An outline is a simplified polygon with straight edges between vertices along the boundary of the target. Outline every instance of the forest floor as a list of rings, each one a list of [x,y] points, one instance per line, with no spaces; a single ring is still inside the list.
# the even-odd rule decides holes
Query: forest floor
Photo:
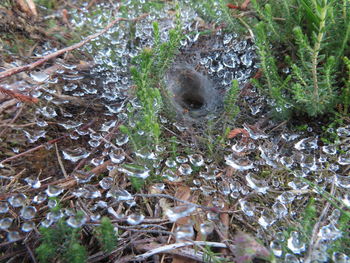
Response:
[[[128,1],[124,4],[112,1],[41,1],[37,2],[18,1],[26,6],[0,4],[0,96],[0,262],[317,262],[349,262],[349,225],[350,189],[349,119],[340,127],[326,127],[327,120],[313,120],[301,117],[286,121],[276,121],[271,114],[271,101],[251,84],[251,79],[260,77],[259,63],[251,33],[240,34],[225,31],[225,25],[218,25],[201,17],[193,6],[184,1],[179,8],[171,1]],[[169,33],[180,20],[181,34],[180,47],[157,87],[166,86],[161,107],[157,96],[151,103],[155,107],[147,111],[157,120],[145,120],[142,97],[138,97],[137,86],[130,71],[137,57],[156,46],[154,21],[158,21],[160,42],[169,42]],[[234,105],[227,109],[226,98],[234,79],[238,81],[239,91]],[[151,137],[148,125],[156,123],[160,128],[160,135]],[[139,60],[138,69],[142,74],[144,60]],[[338,137],[332,142],[328,136],[329,131]]]

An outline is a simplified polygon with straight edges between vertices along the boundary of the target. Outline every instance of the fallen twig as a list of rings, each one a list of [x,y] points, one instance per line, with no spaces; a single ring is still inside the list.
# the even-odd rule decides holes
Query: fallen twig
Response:
[[[198,246],[206,246],[222,248],[227,248],[226,244],[216,242],[196,241],[190,241],[186,242],[176,243],[168,245],[153,249],[143,254],[134,257],[130,260],[144,260],[149,257],[154,255],[157,254],[163,253],[167,251],[182,247],[197,245]]]
[[[184,203],[186,204],[195,206],[196,208],[200,208],[206,211],[209,211],[218,213],[222,212],[219,208],[215,207],[209,207],[201,205],[196,204],[185,200],[182,200],[173,196],[165,194],[135,194],[132,196],[138,197],[136,196],[143,197],[153,197],[164,198],[168,198],[174,200],[178,202]]]
[[[5,88],[1,86],[0,87],[0,93],[4,94],[18,100],[22,102],[37,103],[39,100],[36,98],[26,95],[21,94]],[[1,76],[1,72],[0,74]]]
[[[57,143],[55,143],[55,147],[57,159],[59,163],[61,170],[65,178],[69,177],[68,176],[67,174],[61,158],[59,153]]]

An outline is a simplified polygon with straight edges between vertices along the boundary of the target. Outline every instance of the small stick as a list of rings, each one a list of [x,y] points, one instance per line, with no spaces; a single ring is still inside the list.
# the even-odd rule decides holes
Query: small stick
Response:
[[[227,246],[225,244],[217,242],[196,241],[195,241],[190,241],[192,242],[186,242],[176,243],[157,248],[151,250],[145,253],[134,257],[132,260],[144,260],[149,257],[154,255],[157,254],[163,253],[169,250],[171,250],[182,247],[189,246],[197,245],[198,246],[207,246],[223,248],[227,248]]]
[[[69,177],[68,176],[67,174],[61,158],[59,153],[57,143],[55,143],[55,146],[56,154],[61,170],[65,178]]]
[[[164,194],[135,194],[132,196],[138,197],[136,196],[143,197],[153,197],[168,198],[177,201],[181,203],[185,203],[186,204],[195,206],[196,208],[200,208],[206,211],[210,211],[218,213],[223,211],[220,210],[216,207],[208,207],[189,202],[189,201],[182,200],[178,198],[174,197],[170,195]]]

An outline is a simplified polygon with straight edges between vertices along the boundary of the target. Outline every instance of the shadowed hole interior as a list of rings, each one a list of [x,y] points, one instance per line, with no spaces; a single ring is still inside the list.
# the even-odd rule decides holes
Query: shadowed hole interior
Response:
[[[180,85],[179,93],[178,95],[180,99],[180,104],[184,107],[194,110],[200,109],[205,103],[205,99],[203,95],[205,91],[198,76],[190,72],[185,72],[185,73],[179,75]]]

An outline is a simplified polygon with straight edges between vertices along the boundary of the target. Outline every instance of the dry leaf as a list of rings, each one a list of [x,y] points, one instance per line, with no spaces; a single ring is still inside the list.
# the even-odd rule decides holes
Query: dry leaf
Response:
[[[35,4],[33,1],[34,0],[16,0],[16,2],[20,10],[30,16],[34,16],[36,17],[38,15]]]
[[[232,241],[234,245],[234,250],[235,262],[238,263],[249,263],[253,262],[253,259],[261,259],[268,260],[269,262],[273,261],[274,256],[271,252],[258,242],[252,236],[247,234],[243,232],[238,232],[234,237]]]
[[[248,132],[245,129],[241,128],[238,128],[231,130],[227,136],[228,140],[229,139],[233,138],[240,134],[242,134],[245,138],[249,138],[250,137]]]

